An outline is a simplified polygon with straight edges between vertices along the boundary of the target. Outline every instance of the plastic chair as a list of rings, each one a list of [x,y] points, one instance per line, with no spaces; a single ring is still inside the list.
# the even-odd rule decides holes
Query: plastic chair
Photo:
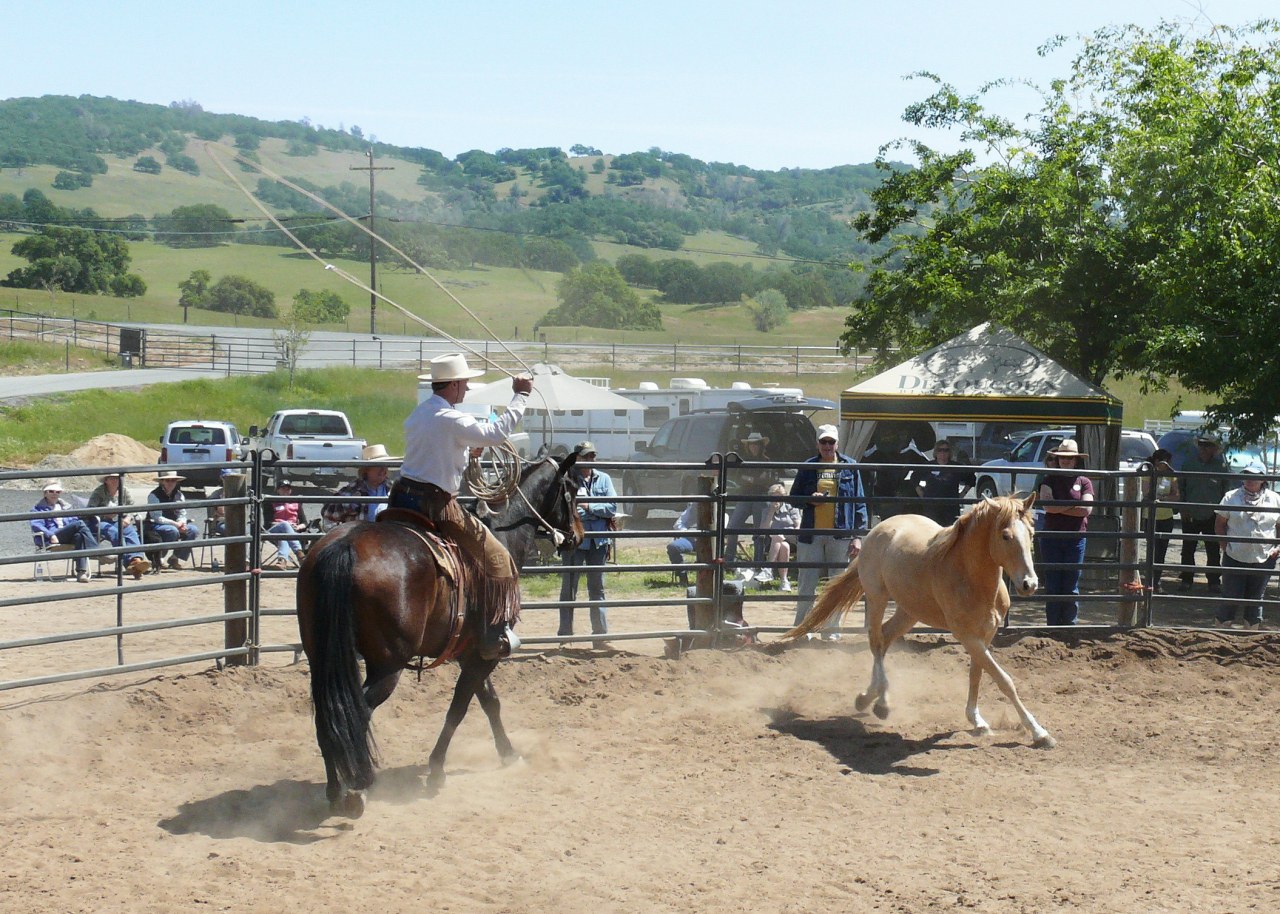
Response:
[[[37,558],[33,565],[33,580],[52,580],[51,563],[58,560],[54,558],[56,553],[60,553],[73,551],[75,546],[51,541],[46,534],[36,534],[36,544]],[[63,579],[73,577],[73,558],[66,558]]]

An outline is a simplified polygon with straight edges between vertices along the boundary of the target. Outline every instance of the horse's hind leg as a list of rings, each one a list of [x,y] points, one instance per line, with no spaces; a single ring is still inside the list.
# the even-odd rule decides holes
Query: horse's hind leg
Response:
[[[487,661],[489,669],[477,691],[477,698],[489,721],[494,738],[496,748],[505,766],[520,761],[521,757],[511,744],[501,720],[501,703],[489,677],[498,661]]]
[[[1053,748],[1057,741],[1040,725],[1021,701],[1012,680],[995,660],[988,645],[980,642],[966,642],[965,646],[971,657],[970,690],[969,706],[972,710],[970,719],[976,727],[985,725],[977,708],[977,682],[984,668],[1017,711],[1023,725],[1031,734],[1035,748]]]
[[[461,669],[443,727],[428,761],[427,787],[432,791],[438,790],[445,781],[444,761],[450,743],[455,731],[465,717],[471,700],[477,693],[496,661],[481,661],[472,655],[461,660]]]
[[[888,694],[888,682],[884,664],[885,655],[892,644],[914,625],[914,619],[900,609],[882,626],[878,624],[872,626],[869,639],[873,657],[873,665],[871,682],[867,692],[860,694],[855,701],[855,706],[859,711],[863,710],[874,700],[873,712],[882,720],[888,717],[890,709]],[[883,614],[883,605],[874,614],[878,618]]]
[[[388,671],[384,671],[372,669],[368,670],[364,692],[366,702],[371,712],[388,699],[398,684],[402,669],[398,668]]]

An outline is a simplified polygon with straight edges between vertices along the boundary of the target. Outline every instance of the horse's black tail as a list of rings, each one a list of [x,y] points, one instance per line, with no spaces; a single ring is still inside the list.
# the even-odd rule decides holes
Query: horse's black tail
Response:
[[[318,744],[327,765],[332,766],[341,784],[352,790],[363,790],[373,782],[375,754],[370,727],[371,713],[362,690],[355,643],[354,618],[351,602],[352,578],[356,552],[347,537],[325,546],[312,567],[316,578],[313,620],[315,650],[311,659],[311,687]]]

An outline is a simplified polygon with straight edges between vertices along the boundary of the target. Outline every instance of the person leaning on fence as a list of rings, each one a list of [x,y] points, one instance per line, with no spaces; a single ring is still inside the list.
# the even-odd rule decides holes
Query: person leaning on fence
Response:
[[[391,488],[388,482],[389,468],[387,464],[401,458],[389,456],[383,444],[368,445],[363,449],[361,459],[370,463],[357,469],[357,479],[342,487],[336,494],[340,496],[351,496],[365,498],[388,498]],[[339,502],[326,503],[322,510],[322,519],[327,528],[342,523],[360,520],[374,521],[379,513],[387,507],[385,502]]]
[[[480,655],[487,660],[508,655],[520,643],[510,625],[491,625],[490,618],[517,619],[520,611],[519,571],[507,550],[474,515],[464,510],[456,499],[472,448],[499,445],[507,439],[524,414],[533,384],[532,378],[512,377],[513,396],[503,416],[487,422],[455,408],[465,397],[469,381],[485,372],[470,369],[463,354],[451,353],[431,360],[431,374],[418,377],[431,382],[433,395],[415,408],[405,422],[406,452],[400,477],[391,488],[390,506],[418,511],[430,518],[445,537],[451,540],[481,567],[485,591],[480,603],[486,608],[481,623]]]
[[[159,485],[148,494],[149,509],[144,525],[144,543],[171,543],[197,540],[200,535],[197,525],[188,519],[184,496],[179,485],[186,478],[171,470],[159,474],[155,477]],[[175,548],[167,561],[167,567],[176,570],[181,568],[181,561],[191,559],[191,548]],[[163,553],[156,553],[158,564]]]
[[[1220,548],[1217,541],[1202,538],[1214,534],[1216,508],[1228,490],[1230,472],[1221,453],[1221,442],[1215,435],[1205,434],[1197,438],[1195,455],[1187,458],[1179,469],[1177,484],[1184,503],[1180,509],[1182,534],[1181,565],[1185,566],[1180,572],[1181,582],[1179,591],[1190,592],[1195,576],[1195,558],[1197,543],[1203,539],[1206,558],[1206,576],[1209,592],[1214,593],[1220,592]]]
[[[123,554],[119,559],[125,563],[126,570],[136,579],[151,570],[151,564],[140,551],[141,537],[136,516],[130,513],[112,513],[104,512],[97,516],[97,535],[99,539],[106,539],[115,547],[123,545],[139,547],[139,551]],[[108,474],[101,477],[101,483],[91,494],[88,501],[88,508],[104,508],[130,506],[134,504],[126,488],[121,487],[121,477],[116,474]]]
[[[819,580],[826,573],[842,570],[861,551],[863,535],[869,527],[865,485],[853,458],[838,452],[838,430],[834,425],[824,424],[818,428],[818,453],[797,472],[790,491],[794,503],[799,503],[802,511],[797,550],[799,593],[794,625],[802,623],[812,608]],[[824,637],[828,640],[837,640],[840,615],[836,614],[828,624]]]
[[[583,441],[574,448],[578,458],[572,472],[578,475],[577,512],[585,534],[583,540],[575,550],[564,557],[563,564],[569,569],[585,566],[604,566],[607,560],[612,537],[591,535],[607,532],[616,513],[616,500],[588,501],[583,499],[617,499],[616,491],[609,475],[594,468],[596,449],[590,441]],[[585,571],[589,598],[593,603],[589,610],[592,634],[602,636],[608,632],[603,569]],[[560,606],[558,636],[572,636],[575,608],[571,603],[577,598],[579,571],[565,570],[560,595]],[[594,645],[601,649],[605,642],[597,640]]]
[[[96,547],[96,538],[88,524],[79,517],[45,517],[31,519],[29,523],[37,549],[45,549],[55,544],[72,546],[77,550],[88,550]],[[49,512],[71,510],[73,506],[62,499],[63,489],[60,482],[51,479],[43,488],[43,498],[32,508],[33,512]],[[89,583],[88,557],[80,556],[75,559],[75,569],[79,583]]]
[[[1155,504],[1144,515],[1144,533],[1152,538],[1152,591],[1158,594],[1162,591],[1163,566],[1166,561],[1170,535],[1174,526],[1174,509],[1164,503],[1180,502],[1180,495],[1172,464],[1173,455],[1168,449],[1158,448],[1151,454],[1149,461],[1152,467],[1152,476],[1143,479],[1143,500]]]
[[[762,523],[768,537],[768,561],[771,566],[762,570],[756,575],[756,581],[763,584],[773,580],[775,573],[773,569],[776,565],[780,591],[789,593],[792,589],[789,578],[790,546],[787,537],[794,534],[801,524],[801,512],[799,508],[783,499],[786,489],[779,482],[769,486],[767,493],[776,500],[767,503]]]
[[[1044,563],[1061,566],[1044,569],[1040,578],[1045,595],[1068,598],[1045,600],[1046,622],[1051,626],[1076,624],[1079,607],[1077,599],[1085,552],[1085,534],[1094,496],[1093,484],[1085,475],[1046,474],[1037,496],[1043,502],[1064,502],[1068,504],[1045,504],[1044,530],[1050,535],[1041,537],[1041,557]],[[1067,439],[1048,453],[1057,459],[1060,470],[1078,470],[1088,454],[1080,451],[1075,439]]]
[[[1222,598],[1233,601],[1217,604],[1216,620],[1225,627],[1232,625],[1238,609],[1247,628],[1261,628],[1263,617],[1262,599],[1267,582],[1275,568],[1280,549],[1275,543],[1280,509],[1280,498],[1263,480],[1263,469],[1255,464],[1243,469],[1241,485],[1224,496],[1216,512],[1215,535],[1234,538],[1223,545]]]
[[[954,524],[960,515],[962,496],[976,484],[975,474],[968,468],[952,463],[952,444],[945,438],[935,442],[932,462],[921,469],[911,471],[916,483],[916,490],[922,501],[920,513],[944,527]]]

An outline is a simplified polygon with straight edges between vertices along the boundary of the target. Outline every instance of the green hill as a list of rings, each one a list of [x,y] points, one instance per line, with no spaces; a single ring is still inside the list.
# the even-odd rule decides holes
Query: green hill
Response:
[[[663,305],[665,337],[746,339],[757,334],[738,299],[768,286],[784,291],[794,318],[779,331],[787,342],[813,330],[824,344],[839,332],[839,314],[859,291],[860,277],[847,268],[874,255],[847,225],[849,215],[862,210],[881,175],[870,165],[764,171],[657,150],[616,154],[581,147],[468,151],[450,159],[431,149],[391,146],[352,132],[205,112],[192,101],[163,106],[107,98],[49,96],[0,101],[0,229],[22,234],[52,223],[126,233],[136,271],[148,285],[147,295],[132,301],[76,301],[75,309],[135,319],[172,319],[178,283],[196,269],[245,275],[272,290],[282,306],[301,288],[336,291],[360,314],[368,295],[319,271],[262,215],[246,190],[327,259],[367,277],[368,238],[315,202],[231,159],[234,150],[319,196],[354,219],[368,216],[370,150],[376,158],[377,230],[442,277],[467,304],[525,335],[555,304],[559,274],[590,259],[631,257],[633,272],[662,274],[656,279],[628,281]],[[449,323],[456,308],[438,290],[381,251],[383,292],[455,332],[478,333]],[[221,209],[200,236],[176,230],[175,210],[208,205]],[[18,292],[14,303],[66,313],[65,296]],[[678,258],[717,275],[649,266]],[[0,249],[0,277],[26,263]],[[227,164],[243,191],[218,168],[214,155]],[[223,314],[188,319],[225,323]],[[798,319],[812,309],[829,314]],[[553,336],[575,328],[547,328]]]

